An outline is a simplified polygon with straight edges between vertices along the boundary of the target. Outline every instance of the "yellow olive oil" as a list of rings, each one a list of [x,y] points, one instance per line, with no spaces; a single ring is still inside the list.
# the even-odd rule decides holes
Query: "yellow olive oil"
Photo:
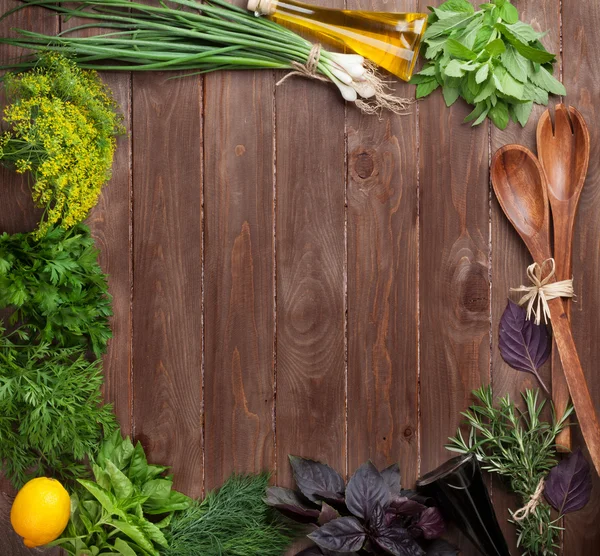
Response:
[[[347,47],[404,80],[408,81],[411,77],[417,58],[427,21],[427,15],[419,13],[398,13],[342,10],[323,8],[290,0],[251,0],[249,8],[268,16],[277,22],[288,27],[307,30],[319,40]]]

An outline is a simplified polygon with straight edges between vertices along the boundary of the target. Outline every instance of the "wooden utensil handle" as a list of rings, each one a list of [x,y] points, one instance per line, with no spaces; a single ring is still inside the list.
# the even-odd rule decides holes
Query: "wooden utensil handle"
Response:
[[[591,397],[587,383],[577,352],[573,338],[570,324],[563,301],[557,298],[549,301],[549,305],[553,331],[566,379],[582,433],[597,473],[600,474],[600,425],[593,401]]]
[[[570,216],[571,212],[569,201],[562,201],[550,196],[554,222],[554,255],[556,266],[556,278],[558,281],[572,278],[573,225],[573,220]],[[551,364],[552,384],[552,397],[557,417],[562,417],[570,401],[569,389],[566,380],[555,341],[553,341]],[[571,452],[571,426],[566,426],[556,439],[556,447],[559,452]],[[567,316],[570,322],[571,304],[570,300],[564,298],[563,302]]]

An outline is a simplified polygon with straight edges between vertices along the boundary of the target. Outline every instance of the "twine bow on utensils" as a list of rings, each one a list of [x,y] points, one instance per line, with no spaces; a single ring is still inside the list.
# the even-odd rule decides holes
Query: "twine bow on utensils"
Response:
[[[532,312],[535,316],[535,324],[540,325],[542,313],[543,313],[546,325],[550,319],[550,310],[548,304],[549,300],[562,297],[570,298],[574,297],[573,279],[551,282],[556,270],[554,258],[550,258],[545,260],[542,264],[534,263],[527,268],[527,275],[533,285],[529,286],[522,285],[517,288],[511,288],[511,291],[525,292],[518,302],[519,306],[527,303],[527,318],[531,319]],[[544,270],[549,265],[551,265],[550,271],[544,276]]]

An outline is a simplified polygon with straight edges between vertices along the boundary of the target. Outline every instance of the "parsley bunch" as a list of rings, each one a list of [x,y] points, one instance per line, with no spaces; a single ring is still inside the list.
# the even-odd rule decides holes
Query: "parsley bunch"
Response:
[[[98,253],[88,228],[82,224],[67,231],[57,227],[39,240],[31,233],[9,235],[5,233],[0,236],[0,309],[11,308],[12,313],[9,319],[12,326],[18,326],[12,333],[31,343],[48,343],[63,347],[79,346],[83,351],[92,350],[97,357],[106,351],[107,342],[111,336],[108,319],[112,313],[106,278],[97,262]]]
[[[85,473],[81,460],[97,451],[102,434],[115,428],[115,421],[110,406],[101,406],[102,366],[98,357],[105,351],[110,332],[108,321],[111,311],[106,279],[97,262],[97,252],[87,227],[80,225],[67,231],[57,228],[41,239],[36,239],[33,233],[0,236],[0,306],[6,318],[0,320],[0,463],[15,486],[19,487],[32,475],[48,474],[68,481]]]
[[[432,8],[428,28],[424,36],[426,63],[420,73],[414,76],[410,83],[417,84],[417,98],[425,97],[441,86],[446,104],[450,106],[460,97],[475,108],[465,120],[479,126],[488,116],[498,128],[505,129],[511,119],[525,127],[535,103],[547,106],[549,94],[566,95],[566,89],[552,74],[555,55],[547,51],[539,40],[545,35],[537,33],[531,26],[520,21],[517,9],[507,0],[496,0],[481,5],[477,12],[467,0],[448,0],[436,8]]]
[[[0,138],[0,161],[20,173],[31,172],[34,179],[32,190],[34,203],[46,210],[36,236],[41,237],[56,224],[68,229],[85,219],[89,211],[97,202],[102,186],[110,178],[113,155],[116,147],[115,136],[123,131],[120,118],[117,114],[115,103],[95,72],[79,69],[74,62],[56,53],[43,53],[34,68],[25,72],[7,74],[4,78],[6,92],[10,103],[4,110],[4,122],[10,127]]]

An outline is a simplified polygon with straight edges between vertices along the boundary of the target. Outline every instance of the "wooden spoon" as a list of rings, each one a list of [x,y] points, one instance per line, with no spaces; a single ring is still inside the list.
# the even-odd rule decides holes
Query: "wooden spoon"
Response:
[[[583,188],[588,168],[590,151],[590,135],[582,115],[574,108],[559,104],[556,108],[554,127],[551,118],[550,110],[545,111],[538,122],[537,133],[537,146],[539,160],[546,174],[548,187],[548,196],[552,212],[554,235],[554,254],[557,280],[563,280],[572,278],[572,246],[575,220],[581,192]],[[557,350],[553,348],[552,357],[552,394],[557,416],[562,416],[569,402],[569,393]],[[556,439],[557,451],[571,452],[571,440],[570,427],[566,426]],[[570,320],[571,302],[565,299],[566,313]]]
[[[527,148],[517,145],[507,145],[496,152],[492,161],[491,173],[494,190],[504,212],[525,243],[535,262],[541,264],[551,256],[549,229],[549,210],[546,179],[544,172],[537,158]],[[575,410],[578,414],[581,429],[596,471],[600,474],[600,425],[577,352],[563,301],[559,297],[548,301],[554,336]]]

